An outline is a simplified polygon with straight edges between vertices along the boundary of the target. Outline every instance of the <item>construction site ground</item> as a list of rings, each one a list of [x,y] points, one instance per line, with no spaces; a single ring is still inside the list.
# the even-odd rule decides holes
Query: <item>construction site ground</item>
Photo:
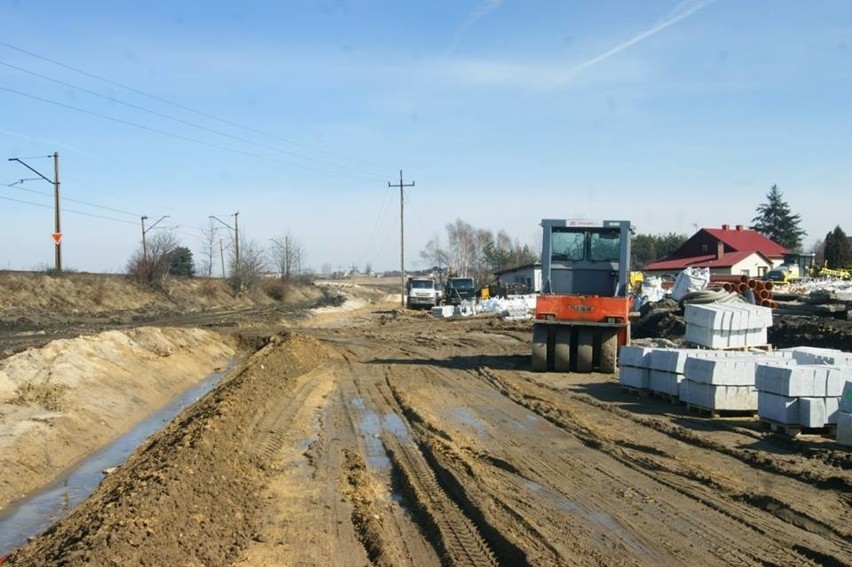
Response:
[[[0,408],[0,513],[133,425],[205,375],[237,361],[220,384],[147,441],[64,519],[5,558],[8,565],[414,565],[852,565],[852,455],[825,436],[806,435],[793,439],[767,431],[752,417],[710,419],[676,404],[623,392],[613,375],[530,372],[530,322],[508,322],[491,315],[444,319],[400,308],[391,289],[348,284],[288,289],[283,301],[231,296],[219,290],[175,287],[166,301],[124,282],[84,282],[101,290],[97,305],[82,291],[77,305],[27,306],[31,290],[57,283],[39,280],[22,284],[0,276],[0,289],[6,289],[0,324],[0,395],[7,394]],[[852,337],[848,321],[831,321],[827,334]],[[812,330],[812,322],[792,322]]]

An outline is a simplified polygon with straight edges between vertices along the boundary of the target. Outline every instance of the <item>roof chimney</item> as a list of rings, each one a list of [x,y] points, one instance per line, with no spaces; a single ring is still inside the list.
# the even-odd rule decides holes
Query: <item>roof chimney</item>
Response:
[[[744,226],[740,224],[739,224],[735,227],[737,231],[742,231],[744,228]]]
[[[730,226],[727,224],[723,224],[722,226],[722,230],[729,230]]]

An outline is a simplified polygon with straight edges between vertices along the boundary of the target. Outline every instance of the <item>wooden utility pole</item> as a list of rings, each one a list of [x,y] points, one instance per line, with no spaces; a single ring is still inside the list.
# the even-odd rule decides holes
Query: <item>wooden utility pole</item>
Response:
[[[402,307],[405,307],[406,292],[404,260],[404,196],[403,191],[404,187],[414,187],[416,182],[412,181],[410,184],[403,184],[403,173],[400,169],[400,177],[398,185],[388,182],[389,189],[390,188],[398,187],[400,192],[400,261],[401,283],[401,303]]]

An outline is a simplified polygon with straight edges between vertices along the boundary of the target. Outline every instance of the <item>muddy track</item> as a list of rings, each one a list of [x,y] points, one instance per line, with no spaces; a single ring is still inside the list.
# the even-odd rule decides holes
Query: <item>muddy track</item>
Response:
[[[693,565],[852,565],[849,471],[832,445],[815,441],[776,440],[743,421],[718,423],[687,416],[655,400],[644,401],[624,395],[610,376],[529,373],[529,329],[491,319],[444,321],[392,311],[358,313],[324,328],[312,327],[271,340],[227,381],[150,442],[71,516],[8,561],[14,565],[70,564],[83,558],[93,564],[116,564],[145,555],[155,564],[256,565]],[[182,540],[162,526],[181,526]]]

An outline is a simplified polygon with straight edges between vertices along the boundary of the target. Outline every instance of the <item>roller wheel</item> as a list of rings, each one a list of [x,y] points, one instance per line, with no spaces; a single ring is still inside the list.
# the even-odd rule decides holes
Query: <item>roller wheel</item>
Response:
[[[592,329],[586,328],[578,328],[576,368],[577,372],[584,373],[591,372],[593,363],[594,341],[594,333]]]
[[[571,328],[561,328],[556,331],[554,343],[554,371],[559,372],[570,372],[570,366]]]
[[[617,352],[618,340],[617,331],[613,330],[605,330],[602,336],[599,372],[610,374],[616,371]]]
[[[543,372],[547,370],[547,363],[548,329],[545,325],[534,325],[533,329],[532,350],[532,370],[536,372]]]

